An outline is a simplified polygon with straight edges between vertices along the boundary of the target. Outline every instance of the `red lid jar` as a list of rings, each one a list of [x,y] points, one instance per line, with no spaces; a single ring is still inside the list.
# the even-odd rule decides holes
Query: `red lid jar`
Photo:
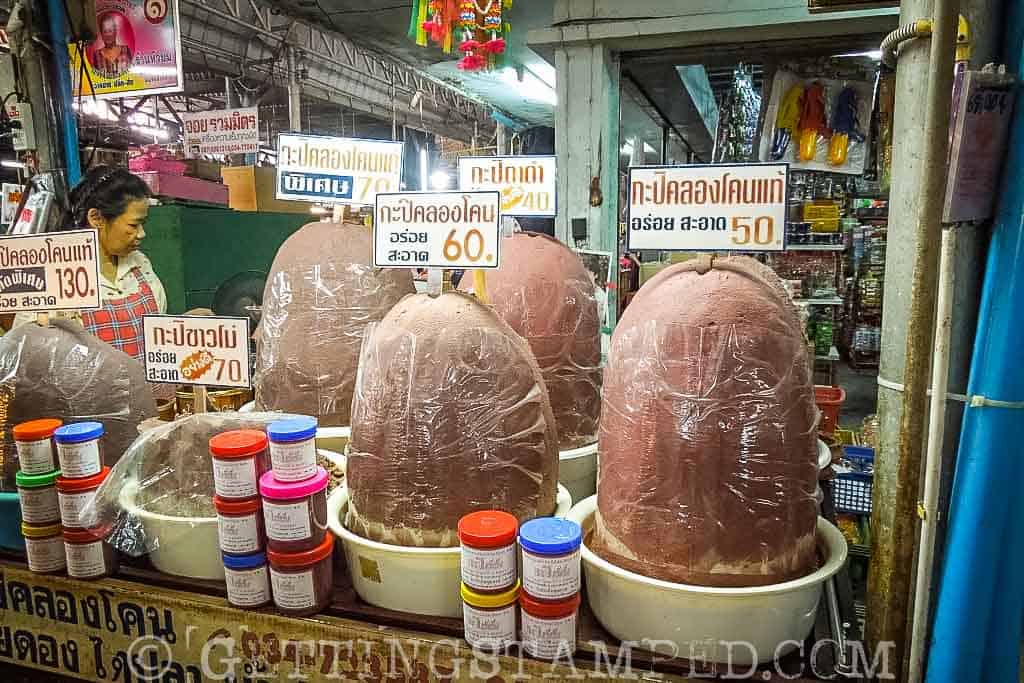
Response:
[[[326,495],[328,476],[325,468],[317,467],[316,474],[310,479],[300,482],[282,482],[275,479],[272,472],[268,472],[260,479],[260,494],[262,498],[268,549],[276,553],[299,553],[312,550],[320,546],[328,535]]]
[[[216,495],[226,501],[237,501],[257,497],[259,479],[270,469],[269,456],[267,451],[268,441],[266,434],[258,430],[234,430],[215,435],[209,442],[209,448],[213,461],[214,482]]]
[[[255,498],[243,501],[230,501],[214,496],[213,502],[218,516],[219,547],[225,555],[241,556],[254,554],[263,551],[265,547],[264,521],[259,499]]]
[[[56,448],[52,438],[55,431],[64,424],[60,419],[40,419],[21,423],[15,426],[12,431],[17,450],[19,467],[22,472],[29,475],[45,474],[58,469]]]
[[[570,656],[576,651],[577,633],[577,614],[581,601],[579,594],[558,602],[542,602],[523,592],[518,598],[521,609],[521,639],[524,651],[530,656],[541,659],[553,660]]]
[[[458,524],[458,533],[461,545],[461,580],[470,590],[477,593],[500,593],[508,591],[517,583],[516,537],[518,532],[518,519],[505,511],[486,510],[468,514],[461,518]]]
[[[115,574],[118,569],[118,561],[116,551],[105,540],[110,531],[109,527],[93,529],[64,530],[63,535],[66,554],[68,575],[74,578],[90,580],[104,578]]]
[[[271,587],[275,606],[284,614],[290,616],[308,616],[322,611],[330,603],[333,591],[333,574],[332,555],[334,540],[333,535],[327,535],[321,544],[311,550],[297,553],[284,553],[268,551],[267,556],[270,566]]]
[[[65,530],[80,530],[90,526],[90,521],[82,520],[82,513],[86,506],[95,499],[97,490],[110,474],[110,467],[105,467],[97,474],[83,479],[72,479],[61,476],[56,481],[59,502],[61,522]]]

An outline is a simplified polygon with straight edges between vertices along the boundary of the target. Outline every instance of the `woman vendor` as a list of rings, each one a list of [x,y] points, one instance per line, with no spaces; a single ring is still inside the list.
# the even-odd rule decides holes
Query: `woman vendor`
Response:
[[[141,361],[143,351],[143,316],[166,312],[165,291],[148,258],[138,250],[145,235],[144,225],[148,215],[150,190],[142,180],[125,169],[100,166],[92,169],[71,193],[70,200],[72,221],[67,229],[95,228],[98,234],[100,262],[100,309],[93,311],[62,312],[53,314],[78,319],[89,333]],[[18,314],[14,325],[36,320],[36,314]]]

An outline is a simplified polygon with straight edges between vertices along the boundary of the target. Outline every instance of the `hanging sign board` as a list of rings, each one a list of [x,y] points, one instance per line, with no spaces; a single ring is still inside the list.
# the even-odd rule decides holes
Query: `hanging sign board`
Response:
[[[94,310],[100,308],[98,250],[96,230],[78,230],[64,232],[0,238],[0,314],[23,312],[66,310]]]
[[[0,221],[5,227],[10,225],[14,221],[17,210],[22,198],[23,187],[21,185],[9,183],[3,183],[0,187],[2,190],[2,209],[0,209]]]
[[[251,388],[249,364],[249,322],[247,318],[174,316],[153,315],[144,317],[144,361],[147,379],[151,382],[224,387]]]
[[[349,205],[372,205],[379,193],[396,192],[401,189],[403,154],[403,143],[399,142],[316,136],[288,133],[281,133],[278,143],[277,188],[276,199]]]
[[[184,84],[178,0],[96,0],[96,21],[100,31],[96,40],[82,47],[74,44],[69,46],[74,96],[94,96],[99,99],[129,96],[141,96],[183,91]]]
[[[460,157],[458,161],[459,188],[464,191],[496,190],[501,193],[503,215],[515,217],[554,217],[557,213],[556,180],[556,156],[494,156],[490,157]]]
[[[197,158],[203,155],[255,154],[259,147],[258,107],[240,109],[219,110],[196,113],[185,113],[179,114],[183,124],[184,147],[187,158]]]
[[[627,234],[629,250],[690,251],[782,251],[785,247],[788,187],[788,165],[783,163],[753,164],[694,165],[651,167],[630,167],[629,172]]]
[[[499,244],[501,217],[499,191],[464,192],[463,191],[379,194],[377,198],[374,227],[374,265],[378,267],[462,269],[497,268],[499,263]]]
[[[1006,148],[1009,129],[1014,103],[1014,79],[1004,74],[973,71],[963,73],[963,83],[958,104],[950,152],[950,161],[942,222],[949,223],[984,220],[993,216],[995,197]]]

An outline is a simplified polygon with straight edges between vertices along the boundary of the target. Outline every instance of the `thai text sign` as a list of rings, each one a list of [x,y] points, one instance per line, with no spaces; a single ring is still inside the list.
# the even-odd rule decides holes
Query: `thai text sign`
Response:
[[[138,96],[180,91],[184,88],[178,0],[95,0],[96,15],[99,34],[95,41],[83,47],[73,44],[69,46],[74,96],[95,96],[102,99],[129,95]]]
[[[247,318],[174,316],[154,315],[144,317],[144,360],[147,378],[150,382],[247,388],[251,386],[249,366],[249,331]]]
[[[753,164],[694,165],[661,167],[634,167],[629,170],[628,205],[628,250],[644,250],[679,251],[782,251],[785,245],[788,187],[788,164]]]
[[[92,310],[100,308],[98,252],[97,236],[95,230],[78,230],[64,232],[0,238],[0,313],[12,313],[24,311],[77,310]]]
[[[465,191],[496,190],[501,193],[502,214],[516,217],[553,217],[557,213],[556,190],[556,156],[497,156],[493,157],[460,157],[458,161],[459,189]]]
[[[276,199],[350,205],[372,205],[379,193],[400,191],[404,143],[398,142],[314,136],[282,133],[279,137]]]
[[[374,227],[374,265],[380,267],[497,268],[499,263],[500,209],[500,193],[495,191],[467,192],[436,192],[379,194],[377,200]]]
[[[242,154],[258,152],[259,140],[258,107],[251,107],[242,109],[208,111],[197,113],[181,113],[185,151],[188,158],[194,158],[205,155]]]

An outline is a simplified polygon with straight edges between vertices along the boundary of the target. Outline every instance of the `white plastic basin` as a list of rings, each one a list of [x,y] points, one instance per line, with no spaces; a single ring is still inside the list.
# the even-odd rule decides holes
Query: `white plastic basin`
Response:
[[[317,433],[315,438],[317,447],[338,453],[345,453],[347,445],[351,438],[351,427],[321,427],[317,429]],[[255,412],[255,402],[250,402],[243,405],[239,410],[240,413],[250,413]]]
[[[462,617],[462,603],[460,595],[460,548],[423,548],[391,545],[368,540],[348,530],[343,523],[349,499],[347,487],[340,487],[328,498],[328,517],[330,529],[342,543],[349,572],[358,595],[366,602],[379,607],[407,613],[456,618]],[[566,517],[572,506],[572,498],[565,488],[559,484],[555,516]]]
[[[598,442],[575,449],[560,451],[560,458],[559,481],[569,492],[574,500],[582,500],[596,493],[596,487]]]
[[[611,564],[595,554],[586,546],[597,504],[597,497],[593,496],[577,504],[567,517],[583,525],[584,537],[582,556],[588,601],[598,621],[615,637],[663,655],[673,655],[697,661],[726,662],[741,666],[770,661],[799,647],[813,628],[824,582],[838,572],[847,559],[847,544],[841,533],[823,518],[818,519],[818,545],[825,560],[823,566],[804,578],[773,585],[748,588],[718,588],[678,584],[644,577]]]

